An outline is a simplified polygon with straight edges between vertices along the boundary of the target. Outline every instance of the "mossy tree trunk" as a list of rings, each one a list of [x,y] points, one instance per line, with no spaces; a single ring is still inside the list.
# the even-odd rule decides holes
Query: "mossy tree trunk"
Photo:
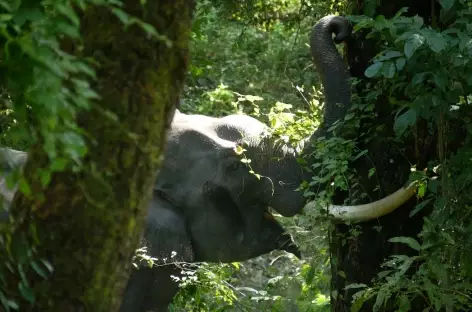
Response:
[[[332,272],[331,289],[332,287],[331,306],[332,311],[341,312],[351,312],[352,297],[359,289],[344,289],[347,285],[355,283],[371,284],[372,279],[382,270],[381,265],[391,254],[411,254],[412,249],[403,244],[395,244],[388,242],[389,238],[400,236],[415,237],[421,231],[426,210],[410,218],[409,213],[418,202],[413,198],[394,212],[377,220],[352,226],[344,225],[337,225],[332,233],[331,249],[332,257],[331,264]],[[361,185],[371,198],[381,198],[395,191],[407,181],[410,171],[410,164],[417,164],[417,168],[423,168],[436,154],[434,136],[423,130],[423,136],[417,135],[417,142],[410,138],[406,140],[401,153],[399,148],[384,138],[395,136],[393,129],[394,115],[386,97],[379,97],[375,110],[377,117],[373,125],[364,125],[365,129],[376,127],[375,135],[370,142],[360,142],[360,149],[369,149],[368,157],[360,158],[353,166],[360,173],[365,173],[360,179]],[[381,14],[390,19],[401,7],[410,7],[407,16],[419,15],[423,17],[426,23],[431,20],[431,1],[427,0],[415,1],[394,0],[377,2],[367,1],[357,1],[346,14],[364,14],[374,17]],[[373,39],[366,39],[364,32],[355,33],[351,41],[347,45],[347,54],[352,77],[365,80],[364,72],[372,59],[381,49]],[[420,301],[412,303],[412,311],[422,311],[427,305]],[[364,303],[360,311],[372,311],[375,300]],[[377,179],[368,179],[367,172],[373,166],[376,170]],[[381,311],[397,311],[388,306]]]
[[[122,23],[104,6],[91,6],[81,15],[81,27],[84,43],[82,55],[93,57],[101,64],[97,69],[98,79],[95,87],[101,97],[92,110],[78,117],[79,125],[92,137],[88,143],[89,152],[84,161],[85,171],[77,173],[69,171],[53,175],[51,184],[44,191],[45,201],[30,200],[18,192],[14,202],[13,214],[27,214],[14,227],[15,235],[30,230],[33,221],[39,236],[38,253],[51,261],[54,271],[50,279],[46,280],[30,276],[30,284],[36,295],[34,307],[24,304],[20,307],[20,311],[116,311],[121,303],[122,293],[130,271],[131,257],[138,244],[165,142],[165,134],[179,100],[179,96],[186,72],[188,59],[188,48],[194,4],[192,0],[171,0],[149,1],[143,7],[140,0],[125,0],[123,9],[129,14],[140,18],[155,27],[160,36],[165,36],[173,44],[169,47],[165,41],[150,38],[140,27],[132,26],[125,31]],[[34,147],[29,151],[29,161],[25,168],[26,177],[35,185],[31,174],[46,156],[42,148]],[[114,113],[118,119],[106,118],[106,111]],[[12,280],[11,287],[16,288],[19,282]]]

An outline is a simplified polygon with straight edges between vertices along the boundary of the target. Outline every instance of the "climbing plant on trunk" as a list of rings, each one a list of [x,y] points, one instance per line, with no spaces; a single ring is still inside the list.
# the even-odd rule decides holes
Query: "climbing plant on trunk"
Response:
[[[127,0],[112,5],[105,1],[62,1],[38,5],[25,2],[15,6],[1,5],[13,18],[10,22],[24,21],[7,36],[2,37],[4,64],[8,71],[1,81],[11,94],[19,116],[29,116],[32,141],[27,161],[12,208],[13,221],[9,228],[2,230],[0,269],[0,310],[18,309],[24,311],[113,311],[118,309],[129,272],[132,255],[138,244],[165,141],[165,134],[179,101],[179,95],[187,68],[188,46],[194,2],[190,0],[140,1]],[[50,36],[48,32],[36,33],[28,25],[44,26],[55,35],[49,38],[55,45],[46,47],[40,36]],[[50,88],[50,97],[39,98],[41,81]],[[92,66],[74,61],[93,59]],[[21,84],[17,74],[30,75]],[[55,118],[58,111],[63,114],[61,118]],[[25,11],[37,14],[25,16]]]

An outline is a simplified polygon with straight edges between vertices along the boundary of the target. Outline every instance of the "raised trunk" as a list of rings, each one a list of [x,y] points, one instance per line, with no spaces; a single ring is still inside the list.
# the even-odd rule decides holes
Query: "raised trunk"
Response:
[[[20,311],[116,311],[122,300],[122,293],[129,274],[132,254],[137,247],[164,145],[165,132],[177,103],[186,71],[193,0],[173,0],[149,1],[144,5],[139,0],[125,0],[123,9],[133,16],[137,16],[155,27],[160,36],[164,36],[173,44],[169,46],[160,38],[152,38],[136,25],[126,28],[108,8],[101,6],[91,6],[82,17],[82,32],[85,46],[82,55],[97,59],[101,65],[97,72],[97,89],[103,98],[93,107],[97,110],[79,116],[80,125],[93,138],[93,142],[88,142],[89,153],[83,164],[90,171],[77,173],[70,170],[53,175],[50,184],[44,192],[45,200],[40,202],[17,193],[12,210],[14,215],[26,215],[14,223],[14,236],[32,242],[33,232],[27,233],[34,223],[39,239],[36,247],[39,256],[49,259],[55,269],[53,275],[47,279],[40,278],[29,270],[27,278],[35,297],[34,308],[17,293],[22,274],[3,271],[4,282],[1,292],[18,303]],[[34,146],[29,152],[25,172],[27,179],[38,185],[32,174],[47,156],[41,146]],[[104,118],[100,112],[113,112],[118,119]],[[2,258],[7,252],[1,251]]]
[[[323,123],[311,137],[309,143],[322,136],[330,136],[331,132],[327,130],[338,120],[343,118],[350,106],[350,89],[348,83],[349,73],[346,65],[333,43],[340,43],[350,36],[351,29],[346,19],[338,16],[325,16],[313,28],[310,40],[311,51],[314,63],[319,74],[324,87],[325,102],[324,106]],[[306,200],[302,192],[296,190],[305,179],[309,180],[311,176],[307,172],[303,172],[302,166],[297,161],[297,157],[308,154],[311,150],[309,146],[300,156],[279,146],[273,146],[265,151],[270,161],[263,165],[262,173],[270,177],[274,185],[274,195],[270,206],[283,216],[291,217],[302,210]],[[335,36],[334,42],[332,36],[334,32]]]
[[[310,40],[310,46],[313,60],[323,85],[325,100],[322,127],[315,132],[309,141],[315,140],[322,135],[329,136],[333,135],[327,130],[338,120],[343,119],[351,104],[351,99],[350,88],[348,84],[348,80],[350,76],[347,66],[333,43],[332,35],[335,34],[334,41],[339,44],[350,37],[351,33],[351,28],[346,19],[338,16],[326,16],[319,21],[315,26],[312,32]]]
[[[310,44],[314,62],[319,72],[324,87],[325,103],[322,126],[314,132],[301,156],[309,156],[316,140],[322,136],[329,138],[333,135],[332,127],[339,119],[341,122],[351,105],[350,90],[348,83],[349,75],[347,66],[334,46],[332,34],[335,34],[334,42],[339,43],[349,38],[351,30],[349,23],[345,18],[337,16],[328,16],[321,19],[315,26],[312,32]],[[302,193],[295,190],[305,178],[310,178],[308,174],[302,172],[301,167],[297,162],[295,153],[286,151],[285,148],[279,148],[275,146],[268,150],[269,159],[281,156],[283,161],[270,160],[266,166],[265,171],[272,180],[274,185],[274,194],[271,205],[275,210],[285,216],[292,216],[301,211],[305,200]],[[366,205],[354,206],[336,206],[331,204],[328,208],[328,212],[341,221],[365,221],[380,217],[393,211],[407,201],[415,192],[417,184],[411,184],[380,200]],[[336,135],[344,135],[340,130]]]

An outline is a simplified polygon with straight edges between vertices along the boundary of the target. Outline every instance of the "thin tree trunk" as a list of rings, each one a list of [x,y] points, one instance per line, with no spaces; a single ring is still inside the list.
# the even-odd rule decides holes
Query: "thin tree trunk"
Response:
[[[14,202],[15,214],[27,213],[21,224],[15,224],[15,235],[32,231],[30,221],[35,222],[39,240],[37,247],[39,254],[49,258],[54,268],[54,273],[49,280],[28,276],[37,298],[33,308],[23,301],[19,311],[116,311],[121,303],[122,293],[130,271],[131,257],[138,244],[151,193],[160,164],[165,141],[165,133],[178,102],[187,67],[188,47],[194,2],[190,0],[168,0],[152,1],[126,0],[124,10],[133,16],[137,16],[155,27],[160,36],[165,36],[173,45],[167,46],[165,41],[150,38],[141,28],[134,26],[125,31],[122,23],[106,7],[90,6],[82,16],[81,27],[84,43],[83,55],[93,57],[100,63],[96,88],[102,98],[92,110],[79,116],[79,123],[92,138],[88,143],[89,152],[84,162],[86,171],[77,173],[70,171],[53,175],[51,183],[44,192],[45,200],[41,202],[29,199],[18,193]],[[40,147],[33,147],[29,153],[29,161],[25,168],[26,176],[34,182],[31,174],[46,156]],[[15,276],[8,285],[13,289],[17,288],[19,277]],[[103,112],[113,112],[118,119],[108,118]]]

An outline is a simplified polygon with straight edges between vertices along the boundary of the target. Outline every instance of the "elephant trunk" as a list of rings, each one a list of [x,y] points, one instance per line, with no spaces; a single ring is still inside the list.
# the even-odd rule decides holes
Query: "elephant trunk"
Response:
[[[350,36],[351,28],[347,20],[343,17],[330,15],[323,18],[315,25],[312,31],[310,39],[310,44],[311,52],[314,64],[319,73],[320,78],[324,88],[324,95],[325,99],[323,119],[323,124],[313,135],[309,142],[322,135],[329,136],[332,134],[327,131],[338,119],[342,119],[351,105],[351,99],[350,88],[348,84],[348,80],[350,76],[348,68],[337,50],[333,42],[332,34],[335,34],[334,43],[341,43]]]
[[[310,41],[310,46],[314,64],[319,72],[324,89],[325,101],[322,126],[311,136],[309,143],[321,136],[329,135],[327,130],[337,120],[344,117],[350,105],[350,92],[348,82],[349,72],[346,66],[333,43],[332,34],[335,34],[335,42],[340,43],[350,35],[350,25],[344,18],[337,16],[328,16],[321,19],[313,28]],[[283,216],[289,217],[299,213],[306,200],[302,192],[296,190],[303,181],[311,179],[311,175],[304,171],[297,160],[298,155],[279,146],[275,146],[267,153],[273,158],[280,158],[280,160],[268,161],[266,171],[274,183],[274,193],[271,203],[271,207]],[[304,155],[310,153],[310,146],[303,151]]]
[[[310,40],[310,44],[313,61],[319,73],[324,89],[325,102],[322,126],[314,132],[309,141],[308,147],[302,153],[306,155],[311,152],[313,142],[322,136],[329,137],[333,135],[328,129],[338,120],[344,118],[351,105],[351,96],[348,81],[350,76],[348,68],[335,47],[334,43],[341,43],[350,36],[351,28],[348,21],[344,17],[330,15],[323,18],[314,26]],[[302,193],[295,190],[306,177],[307,173],[301,173],[301,167],[296,160],[297,155],[292,153],[288,155],[284,155],[283,160],[272,168],[268,168],[274,185],[274,195],[270,205],[283,216],[292,216],[300,212],[305,203],[305,199]],[[417,183],[413,183],[378,201],[364,205],[352,206],[338,206],[332,205],[328,207],[328,212],[341,221],[347,221],[362,222],[388,214],[406,202],[415,192]],[[309,202],[306,207],[314,206],[313,202]],[[335,36],[333,41],[333,32]]]

